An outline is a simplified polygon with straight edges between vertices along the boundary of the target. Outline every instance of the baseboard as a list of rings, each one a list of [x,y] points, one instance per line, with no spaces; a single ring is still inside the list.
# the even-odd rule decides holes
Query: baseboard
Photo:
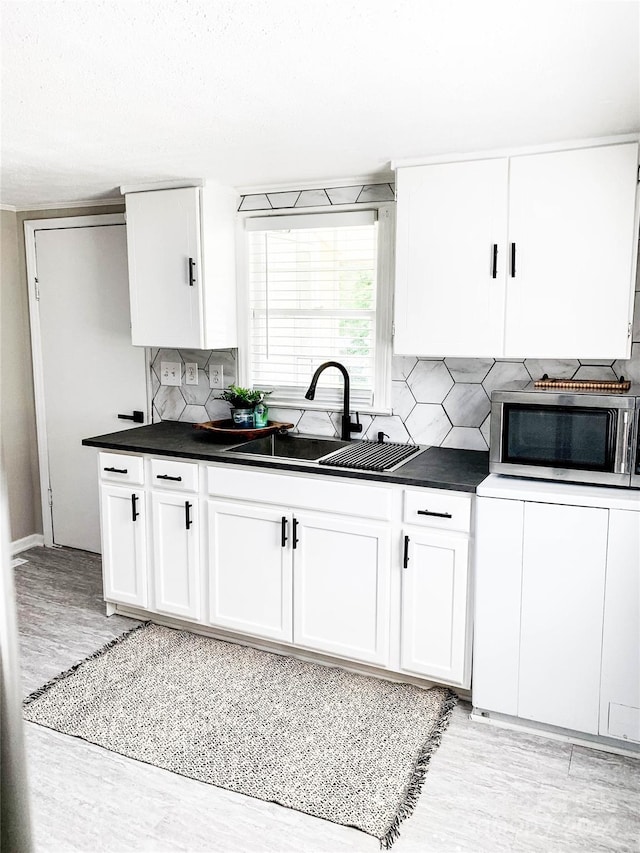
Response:
[[[43,534],[33,534],[14,541],[10,545],[10,551],[12,556],[19,553],[27,550],[33,547],[44,546],[44,538]]]

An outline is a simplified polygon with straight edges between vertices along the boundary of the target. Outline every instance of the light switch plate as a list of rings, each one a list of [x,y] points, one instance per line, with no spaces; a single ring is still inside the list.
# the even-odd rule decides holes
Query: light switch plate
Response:
[[[223,388],[223,364],[210,364],[209,367],[210,388],[221,389]]]
[[[181,386],[181,364],[178,362],[165,362],[161,362],[160,381],[160,385]]]
[[[185,385],[197,385],[199,380],[198,373],[198,363],[185,363]]]

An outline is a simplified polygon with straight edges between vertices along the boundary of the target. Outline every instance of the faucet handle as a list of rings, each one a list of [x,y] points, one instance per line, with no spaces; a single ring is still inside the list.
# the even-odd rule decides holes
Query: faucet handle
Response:
[[[351,432],[362,433],[363,427],[359,420],[359,414],[357,411],[355,414],[356,419],[356,423],[350,422],[349,428]]]

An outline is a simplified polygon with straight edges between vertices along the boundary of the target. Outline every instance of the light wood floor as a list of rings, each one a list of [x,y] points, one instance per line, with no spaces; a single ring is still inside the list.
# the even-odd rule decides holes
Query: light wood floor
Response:
[[[403,824],[394,853],[538,851],[589,853],[597,851],[640,851],[640,761],[480,725],[468,719],[469,706],[459,705],[432,763],[415,814]],[[71,851],[119,853],[125,851],[212,853],[235,851],[298,853],[338,853],[343,850],[373,853],[379,849],[377,840],[360,832],[172,774],[32,724],[25,725],[32,812],[37,850],[52,853]],[[72,550],[35,548],[21,555],[29,561],[15,569],[25,695],[135,623],[123,617],[105,617],[101,595],[100,562],[97,556]]]

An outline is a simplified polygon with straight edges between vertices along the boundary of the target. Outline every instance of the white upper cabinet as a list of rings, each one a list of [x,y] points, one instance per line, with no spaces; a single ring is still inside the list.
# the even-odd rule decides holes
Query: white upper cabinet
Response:
[[[638,159],[638,143],[632,142],[554,152],[440,164],[399,167],[397,177],[398,198],[394,353],[411,355],[567,358],[627,358],[630,352],[637,228],[635,217]]]
[[[125,193],[126,203],[128,256],[130,288],[132,343],[139,346],[177,347],[207,349],[236,346],[235,193],[226,187],[206,186]]]
[[[503,345],[504,291],[502,284],[504,267],[504,250],[507,228],[508,162],[503,159],[441,164],[398,169],[397,178],[398,207],[397,212],[396,273],[394,352],[399,354],[473,357],[498,354]]]

